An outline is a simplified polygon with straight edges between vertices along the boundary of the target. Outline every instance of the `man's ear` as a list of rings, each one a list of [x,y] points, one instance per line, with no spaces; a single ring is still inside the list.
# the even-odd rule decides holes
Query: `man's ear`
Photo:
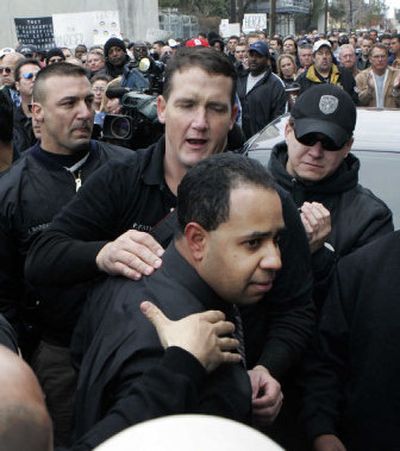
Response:
[[[238,115],[238,111],[239,109],[237,104],[235,103],[232,108],[232,111],[230,120],[230,124],[229,128],[231,131],[236,121],[237,115]]]
[[[354,139],[352,136],[346,143],[344,147],[346,150],[344,154],[344,158],[346,158],[351,150],[352,144],[353,146]]]
[[[289,119],[286,123],[284,131],[285,140],[286,139],[288,135],[293,129],[293,128],[290,123],[289,121]]]
[[[189,249],[191,253],[194,260],[200,262],[204,257],[207,244],[208,233],[202,226],[195,222],[191,222],[186,225],[184,232],[184,235]]]
[[[44,115],[42,106],[40,103],[36,102],[32,102],[31,107],[32,115],[38,123],[42,123],[44,119]]]
[[[165,99],[162,95],[159,95],[157,99],[157,112],[158,118],[160,123],[165,124],[165,113],[167,101]]]

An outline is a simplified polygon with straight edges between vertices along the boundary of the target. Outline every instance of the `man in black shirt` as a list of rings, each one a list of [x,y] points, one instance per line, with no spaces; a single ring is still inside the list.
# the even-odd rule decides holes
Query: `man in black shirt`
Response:
[[[112,162],[97,173],[43,235],[35,243],[27,263],[27,275],[34,284],[66,286],[94,279],[104,273],[123,276],[137,280],[160,267],[163,250],[154,237],[165,245],[172,235],[168,228],[170,217],[160,223],[176,204],[177,187],[188,168],[214,153],[222,152],[226,146],[227,134],[234,122],[236,111],[234,104],[236,74],[233,65],[222,55],[208,48],[181,49],[167,68],[164,92],[158,99],[159,119],[165,123],[165,137],[147,149],[137,151],[122,163]],[[279,190],[283,207],[283,216],[288,231],[282,234],[282,271],[278,274],[274,288],[260,303],[242,309],[246,339],[248,368],[251,368],[254,396],[253,408],[255,416],[270,422],[276,415],[280,391],[277,380],[300,358],[310,336],[313,322],[313,308],[310,301],[311,277],[307,240],[297,210],[287,194]],[[82,301],[75,298],[72,302],[78,308]]]
[[[270,291],[281,262],[278,238],[284,226],[281,201],[270,176],[260,163],[240,155],[224,154],[213,156],[199,163],[186,174],[178,188],[177,209],[178,228],[174,242],[169,245],[164,255],[162,267],[150,276],[134,281],[124,278],[109,278],[91,292],[72,340],[72,348],[80,366],[76,403],[75,432],[79,442],[74,444],[73,449],[91,449],[109,436],[138,421],[172,413],[202,413],[219,415],[245,422],[251,421],[251,383],[243,362],[219,367],[208,377],[194,372],[189,381],[177,369],[176,380],[169,390],[164,390],[162,378],[150,402],[140,412],[136,400],[137,390],[147,391],[140,382],[141,374],[156,365],[164,353],[151,325],[142,320],[139,309],[142,300],[147,299],[161,306],[169,317],[176,319],[204,310],[220,310],[235,324],[240,353],[244,355],[244,344],[240,316],[236,305],[251,305],[261,301],[265,293]],[[179,380],[183,390],[188,383],[192,385],[191,395],[182,403],[176,397],[173,387]],[[283,399],[279,387],[274,387],[278,391],[277,404],[278,410]]]
[[[68,314],[70,303],[77,295],[74,289],[57,292],[57,302],[54,306],[54,288],[38,293],[24,281],[23,268],[26,254],[30,245],[41,232],[47,228],[53,217],[75,194],[81,185],[86,183],[88,176],[109,159],[123,159],[129,150],[90,140],[94,113],[92,108],[93,94],[84,69],[70,64],[58,63],[38,72],[34,92],[33,113],[39,122],[42,136],[41,142],[28,150],[0,180],[0,310],[12,324],[18,333],[19,343],[25,358],[30,359],[32,352],[36,349],[32,363],[46,393],[49,410],[53,417],[56,438],[65,437],[66,433],[60,433],[59,419],[55,411],[62,410],[68,405],[68,398],[64,396],[62,402],[53,401],[54,387],[58,389],[61,385],[57,379],[54,385],[50,382],[56,373],[68,375],[64,365],[69,359],[69,339],[74,323]],[[57,357],[61,371],[50,354]],[[38,348],[38,334],[42,340]],[[70,371],[72,381],[75,375]],[[60,359],[60,355],[65,355],[65,359]],[[48,387],[49,382],[53,388]]]

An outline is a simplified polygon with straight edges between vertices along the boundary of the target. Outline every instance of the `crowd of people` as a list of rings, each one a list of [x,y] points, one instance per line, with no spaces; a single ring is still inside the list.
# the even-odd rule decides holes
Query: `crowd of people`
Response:
[[[388,206],[357,180],[361,162],[351,151],[358,107],[400,108],[400,34],[371,31],[359,33],[314,33],[284,37],[259,32],[222,39],[217,33],[150,43],[110,38],[104,46],[49,49],[46,53],[29,44],[0,50],[0,327],[0,360],[3,370],[0,391],[0,441],[9,450],[91,450],[119,431],[148,419],[179,413],[203,413],[222,416],[256,427],[290,451],[400,450],[399,421],[397,300],[399,295],[397,248],[400,242]],[[101,127],[105,116],[127,114],[122,98],[132,90],[153,97],[162,136],[147,130],[148,145],[108,139],[105,130],[94,133],[94,123]],[[241,153],[241,144],[273,120],[289,110],[284,142],[275,145],[267,168]],[[29,422],[29,441],[20,434]],[[149,123],[137,122],[138,131]]]

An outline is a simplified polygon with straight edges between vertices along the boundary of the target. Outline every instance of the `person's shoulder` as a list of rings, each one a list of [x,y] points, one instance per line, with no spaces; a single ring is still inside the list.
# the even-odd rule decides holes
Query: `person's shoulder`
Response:
[[[1,173],[0,180],[0,199],[7,193],[17,190],[23,181],[24,174],[28,171],[30,166],[36,163],[31,154],[27,151],[17,160],[5,171]]]
[[[381,269],[383,264],[384,265],[392,267],[394,262],[398,266],[398,256],[400,253],[400,230],[379,237],[340,259],[338,263],[338,273],[346,273],[355,270],[365,275],[369,271],[373,271],[375,277],[378,265]]]

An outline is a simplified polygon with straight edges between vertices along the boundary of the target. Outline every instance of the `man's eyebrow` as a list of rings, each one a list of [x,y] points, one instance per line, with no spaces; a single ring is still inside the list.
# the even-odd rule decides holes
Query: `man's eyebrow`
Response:
[[[258,239],[267,238],[278,235],[282,233],[286,230],[286,226],[283,226],[275,230],[264,232],[259,231],[255,231],[245,236],[245,238],[250,240],[254,239]]]

